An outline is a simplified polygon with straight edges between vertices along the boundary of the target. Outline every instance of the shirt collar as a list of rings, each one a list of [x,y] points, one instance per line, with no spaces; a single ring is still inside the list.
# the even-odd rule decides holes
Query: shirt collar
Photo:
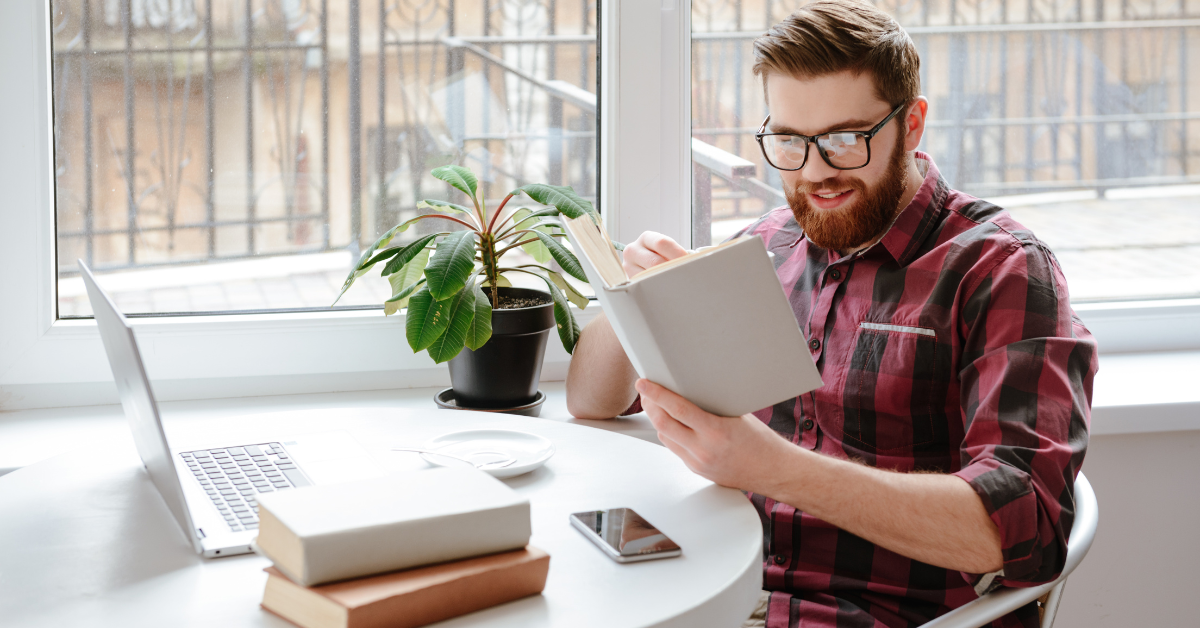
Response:
[[[898,215],[883,237],[875,246],[882,246],[901,267],[906,266],[915,256],[921,245],[937,226],[942,203],[945,197],[946,187],[932,158],[927,154],[917,151],[915,157],[919,169],[925,167],[925,175],[922,184],[910,202]]]

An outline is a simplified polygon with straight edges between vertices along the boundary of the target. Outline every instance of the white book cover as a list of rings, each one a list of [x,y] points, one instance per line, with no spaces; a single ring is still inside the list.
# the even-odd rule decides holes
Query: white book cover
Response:
[[[290,579],[305,586],[522,548],[528,544],[531,534],[530,503],[505,484],[486,473],[470,469],[444,468],[339,484],[315,486],[259,495],[261,526],[257,546]],[[271,519],[275,520],[287,530],[280,530]]]
[[[638,374],[685,397],[704,410],[722,416],[736,416],[762,409],[821,387],[822,380],[762,240],[750,235],[648,270],[621,284],[608,286],[577,239],[578,222],[567,228],[576,252],[618,338]]]

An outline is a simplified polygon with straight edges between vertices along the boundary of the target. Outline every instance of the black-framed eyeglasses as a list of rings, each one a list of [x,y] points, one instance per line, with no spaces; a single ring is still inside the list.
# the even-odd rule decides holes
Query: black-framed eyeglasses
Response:
[[[868,165],[871,156],[870,141],[886,124],[905,108],[908,103],[902,103],[873,128],[866,132],[836,131],[814,136],[765,132],[770,116],[765,119],[755,136],[765,159],[774,168],[786,171],[800,170],[807,163],[809,143],[815,143],[822,158],[830,167],[841,170],[859,169]]]

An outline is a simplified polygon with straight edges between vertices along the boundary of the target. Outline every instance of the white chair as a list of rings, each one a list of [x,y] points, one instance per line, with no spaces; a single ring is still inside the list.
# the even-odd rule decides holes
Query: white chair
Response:
[[[1076,517],[1070,533],[1066,563],[1059,578],[1049,583],[1034,587],[1022,588],[1003,587],[927,623],[923,628],[974,628],[985,625],[1045,595],[1042,605],[1041,628],[1051,628],[1067,578],[1083,559],[1093,542],[1098,522],[1098,507],[1095,494],[1088,480],[1080,472],[1075,482]]]

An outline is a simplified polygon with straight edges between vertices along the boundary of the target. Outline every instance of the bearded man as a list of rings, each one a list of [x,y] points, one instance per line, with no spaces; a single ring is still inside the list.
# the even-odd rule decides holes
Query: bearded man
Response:
[[[1098,367],[1095,342],[1070,308],[1066,281],[1050,249],[1000,208],[947,187],[930,155],[915,151],[924,131],[929,102],[920,96],[919,59],[912,41],[893,19],[869,5],[837,0],[809,4],[756,40],[754,73],[762,77],[769,114],[757,135],[766,161],[780,172],[789,207],[773,210],[742,232],[760,237],[774,254],[775,268],[825,383],[818,390],[741,417],[715,417],[651,381],[639,380],[604,317],[584,329],[567,380],[568,410],[579,418],[604,418],[644,408],[663,443],[699,475],[748,493],[764,526],[764,596],[747,626],[913,626],[960,606],[998,586],[1029,586],[1054,580],[1063,568],[1074,509],[1073,485],[1087,446],[1092,380]],[[645,233],[623,251],[629,275],[687,252],[662,234]],[[1032,604],[996,622],[996,626],[1035,626],[1038,615]]]

